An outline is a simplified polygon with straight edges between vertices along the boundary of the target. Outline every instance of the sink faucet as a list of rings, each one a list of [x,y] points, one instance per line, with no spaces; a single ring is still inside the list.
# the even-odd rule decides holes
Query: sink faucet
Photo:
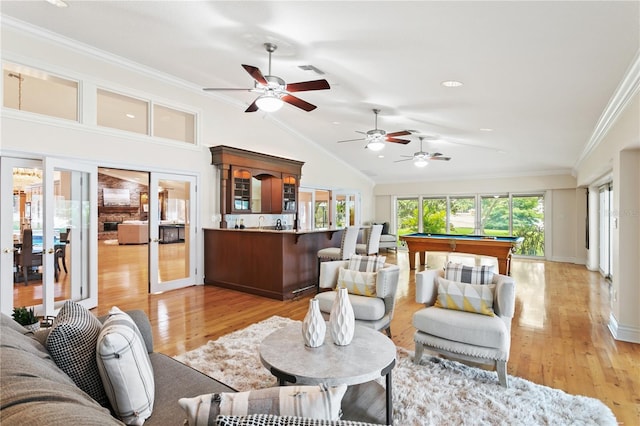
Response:
[[[259,220],[259,227],[257,228],[262,229],[262,223],[264,220],[265,219],[264,216],[259,216],[258,222]]]

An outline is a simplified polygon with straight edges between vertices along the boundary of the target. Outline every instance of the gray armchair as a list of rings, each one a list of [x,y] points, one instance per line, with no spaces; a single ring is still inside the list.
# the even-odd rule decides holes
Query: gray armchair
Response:
[[[385,264],[383,268],[378,271],[376,277],[376,297],[349,294],[349,298],[353,308],[357,324],[372,328],[376,330],[384,330],[391,338],[391,323],[395,307],[399,276],[399,266],[391,264]],[[340,266],[346,268],[350,261],[331,261],[321,263],[319,287],[323,289],[335,289],[338,279]],[[336,291],[323,291],[314,296],[319,300],[320,310],[327,321],[337,292]]]
[[[511,277],[494,273],[493,280],[495,287],[493,302],[493,309],[496,315],[490,316],[474,313],[441,308],[434,306],[438,292],[437,276],[443,276],[443,270],[427,270],[416,273],[416,302],[425,304],[425,308],[418,311],[413,316],[415,350],[414,363],[419,363],[425,348],[451,358],[478,363],[492,365],[497,371],[499,381],[502,386],[508,387],[507,370],[511,339],[511,323],[515,307],[515,282]]]

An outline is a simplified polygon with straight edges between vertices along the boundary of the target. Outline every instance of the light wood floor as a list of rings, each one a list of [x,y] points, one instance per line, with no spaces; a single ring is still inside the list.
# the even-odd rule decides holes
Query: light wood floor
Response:
[[[512,274],[517,284],[517,306],[512,328],[512,342],[508,373],[544,385],[564,390],[568,393],[598,398],[611,408],[621,425],[640,425],[640,345],[615,341],[607,328],[609,313],[609,285],[598,273],[586,271],[585,266],[563,263],[515,259],[512,266]],[[210,286],[196,286],[154,295],[147,295],[146,246],[126,246],[127,252],[100,244],[99,306],[93,310],[98,315],[104,315],[114,304],[123,309],[142,309],[149,315],[153,328],[156,350],[173,356],[196,348],[223,335],[274,315],[301,320],[306,313],[309,297],[282,302]],[[393,340],[397,346],[413,349],[412,314],[422,306],[414,302],[414,271],[409,271],[407,252],[388,253],[388,261],[399,264],[402,270],[396,313],[392,323]],[[445,256],[429,256],[429,266],[441,267]]]

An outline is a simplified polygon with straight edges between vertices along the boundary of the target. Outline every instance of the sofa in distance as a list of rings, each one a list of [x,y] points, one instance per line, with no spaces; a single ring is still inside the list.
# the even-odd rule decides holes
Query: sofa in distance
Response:
[[[147,244],[149,241],[149,232],[148,223],[140,221],[138,222],[125,222],[118,224],[117,232],[119,244]]]

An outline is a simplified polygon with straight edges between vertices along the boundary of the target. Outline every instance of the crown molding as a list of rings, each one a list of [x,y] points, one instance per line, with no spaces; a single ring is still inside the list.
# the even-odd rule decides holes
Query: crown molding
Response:
[[[631,101],[640,91],[640,50],[638,50],[624,76],[604,110],[599,119],[589,140],[573,168],[575,175],[581,164],[587,156],[591,154],[602,141]]]

